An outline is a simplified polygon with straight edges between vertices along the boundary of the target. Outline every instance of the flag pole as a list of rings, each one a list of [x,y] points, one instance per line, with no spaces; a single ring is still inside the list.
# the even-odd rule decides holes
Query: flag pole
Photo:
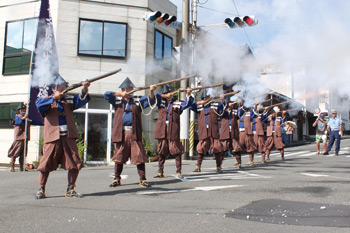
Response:
[[[26,171],[25,166],[26,168],[26,160],[28,149],[28,120],[30,104],[31,91],[32,77],[32,69],[33,59],[35,51],[36,45],[37,35],[39,20],[39,18],[38,18],[35,30],[35,38],[33,42],[33,50],[31,54],[31,60],[29,70],[29,75],[28,90],[26,108],[26,113],[27,117],[25,120],[25,133],[24,152],[23,169],[24,173]]]

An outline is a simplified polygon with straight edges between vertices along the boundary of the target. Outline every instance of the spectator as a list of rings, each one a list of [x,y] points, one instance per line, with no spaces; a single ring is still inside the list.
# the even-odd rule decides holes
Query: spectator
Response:
[[[292,127],[291,123],[287,123],[287,130],[286,134],[287,138],[287,146],[290,147],[292,146],[292,142],[293,132],[294,128]]]
[[[317,153],[315,154],[320,154],[320,143],[323,142],[322,151],[326,151],[327,145],[327,122],[325,119],[324,114],[321,113],[314,123],[312,127],[316,127],[316,139]]]
[[[337,112],[336,110],[332,110],[332,116],[329,120],[328,123],[327,130],[329,133],[329,143],[325,152],[324,155],[328,155],[330,150],[331,150],[334,143],[336,141],[335,155],[339,155],[341,137],[343,134],[343,129],[342,122],[341,118],[337,116]]]

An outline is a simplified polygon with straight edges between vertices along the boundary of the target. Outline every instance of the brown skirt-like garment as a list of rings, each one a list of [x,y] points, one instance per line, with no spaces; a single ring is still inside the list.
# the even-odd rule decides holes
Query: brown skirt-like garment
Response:
[[[135,165],[139,165],[145,163],[147,160],[146,152],[143,144],[142,141],[134,141],[132,138],[132,130],[125,130],[123,136],[123,141],[116,144],[115,152],[112,158],[113,161],[118,164],[123,164],[127,162],[129,158],[131,159],[131,163]]]
[[[254,141],[257,147],[257,148],[260,153],[265,153],[266,151],[266,144],[265,139],[264,137],[266,136],[262,135],[254,134]]]
[[[173,141],[166,139],[159,139],[158,142],[157,150],[157,154],[162,155],[169,155],[176,156],[184,153],[184,148],[180,141],[181,140]]]
[[[245,133],[247,132],[242,131],[239,136],[240,136],[239,140],[241,145],[242,145],[246,152],[249,153],[255,152],[257,149],[256,145],[254,141],[253,135],[249,135]]]
[[[15,158],[24,156],[24,140],[15,140],[12,144],[8,152],[8,156],[9,158],[14,157],[15,157]]]
[[[221,142],[219,139],[215,139],[210,137],[207,138],[199,141],[197,145],[197,153],[200,154],[207,154],[210,148],[212,154],[218,154],[224,152],[222,143]]]
[[[79,156],[78,149],[74,138],[67,138],[67,136],[61,136],[60,139],[53,142],[47,143],[44,144],[44,152],[37,170],[44,172],[50,172],[57,169],[58,165],[61,164],[63,169],[70,170],[79,170],[84,166]]]

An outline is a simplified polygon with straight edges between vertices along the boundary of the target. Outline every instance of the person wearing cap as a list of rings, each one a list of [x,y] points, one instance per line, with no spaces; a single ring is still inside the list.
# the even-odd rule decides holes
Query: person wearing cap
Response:
[[[155,96],[158,109],[158,117],[157,124],[155,132],[155,137],[158,141],[157,153],[159,157],[158,167],[159,166],[158,172],[154,178],[164,178],[164,165],[166,158],[166,156],[170,154],[171,156],[175,157],[176,167],[176,178],[181,179],[182,177],[181,168],[182,164],[181,160],[181,156],[184,152],[184,148],[180,141],[180,116],[185,109],[192,105],[194,100],[191,94],[192,90],[190,89],[187,90],[187,96],[186,100],[181,102],[174,99],[174,94],[168,84],[164,84],[161,94],[156,93]]]
[[[224,149],[224,151],[229,151],[230,149],[232,153],[235,157],[236,161],[236,165],[238,169],[242,169],[241,160],[241,153],[243,150],[241,145],[239,141],[239,131],[238,120],[236,103],[229,103],[229,107],[225,109],[224,113],[221,118],[221,124],[220,139]],[[227,102],[229,102],[228,99]]]
[[[255,104],[255,106],[253,110],[254,115],[255,113],[255,117],[253,120],[253,132],[255,145],[257,146],[257,150],[261,153],[262,163],[265,164],[266,162],[266,147],[265,136],[263,126],[266,122],[269,114],[268,113],[268,107],[264,108],[261,104]]]
[[[121,88],[121,92],[108,91],[104,94],[104,98],[112,105],[115,111],[113,123],[112,136],[112,142],[116,144],[115,151],[112,159],[115,163],[115,177],[113,181],[110,185],[110,187],[116,187],[121,185],[121,174],[123,170],[123,164],[127,162],[130,158],[132,164],[136,165],[140,180],[139,186],[144,187],[151,187],[146,178],[145,162],[147,161],[147,155],[142,140],[142,129],[141,114],[144,109],[154,104],[155,95],[154,90],[158,87],[154,85],[150,85],[150,98],[146,96],[135,97],[128,93],[133,90],[135,86],[128,77],[120,84],[119,88]]]
[[[208,91],[204,90],[202,93],[201,98],[202,100],[198,102],[194,102],[190,107],[190,109],[198,114],[198,135],[199,141],[196,148],[197,150],[197,166],[194,172],[201,172],[201,167],[204,156],[210,149],[211,153],[215,155],[216,163],[216,172],[221,174],[221,167],[224,155],[223,145],[220,140],[219,129],[219,124],[218,120],[219,116],[223,113],[224,109],[224,105],[220,102],[209,102],[210,98]]]
[[[286,116],[285,118],[286,111],[281,112],[279,108],[275,107],[274,109],[275,113],[270,114],[267,119],[267,129],[266,150],[266,155],[267,159],[265,160],[269,161],[270,159],[270,152],[274,146],[279,152],[280,150],[281,160],[284,160],[284,148],[285,146],[282,140],[281,124],[282,125],[286,120]]]
[[[14,141],[11,146],[8,152],[8,157],[11,158],[10,163],[10,172],[15,172],[15,164],[16,158],[19,158],[20,171],[23,171],[24,167],[24,160],[25,138],[25,123],[27,118],[27,139],[29,142],[30,138],[30,128],[31,120],[28,119],[28,115],[26,113],[26,105],[22,103],[21,102],[17,109],[17,113],[13,121],[14,131]]]
[[[46,197],[45,192],[45,188],[50,172],[56,170],[59,164],[61,164],[62,168],[68,171],[68,184],[65,197],[76,198],[83,197],[75,191],[76,182],[80,169],[84,166],[79,156],[76,140],[79,136],[75,123],[73,111],[85,105],[90,99],[88,92],[89,82],[82,82],[82,92],[79,94],[74,96],[62,93],[69,85],[59,74],[51,87],[54,93],[50,96],[38,96],[36,102],[36,106],[41,115],[44,119],[44,140],[43,155],[37,170],[40,172],[39,177],[40,190],[35,195],[35,199],[42,199]]]
[[[326,151],[327,145],[327,122],[325,119],[324,114],[321,113],[314,123],[313,122],[313,127],[316,127],[316,142],[317,152],[316,154],[320,155],[320,143],[323,142],[322,150]]]
[[[329,150],[330,152],[332,148],[335,141],[336,141],[335,155],[339,155],[341,137],[343,133],[343,129],[342,122],[341,118],[337,116],[337,112],[336,110],[332,110],[332,116],[329,120],[327,126],[327,130],[329,133],[329,143],[325,152],[324,151],[324,155],[329,155]]]
[[[238,109],[239,125],[239,129],[240,133],[239,137],[240,143],[245,151],[249,154],[249,160],[248,165],[253,166],[254,166],[254,153],[257,149],[257,147],[254,140],[253,127],[256,126],[252,124],[254,120],[255,116],[254,112],[245,107],[243,103],[242,106]]]

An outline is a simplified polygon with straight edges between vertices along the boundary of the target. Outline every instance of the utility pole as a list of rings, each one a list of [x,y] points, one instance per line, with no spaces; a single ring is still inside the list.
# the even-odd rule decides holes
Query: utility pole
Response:
[[[180,60],[181,68],[181,77],[187,76],[189,71],[189,42],[188,44],[189,34],[189,0],[182,0],[182,32]],[[188,144],[189,146],[189,109],[187,109],[181,114],[180,121],[180,139],[184,147],[185,151],[183,155],[182,154],[182,159],[186,160],[189,159]],[[186,89],[188,86],[188,80],[182,80],[180,84],[182,89]],[[180,98],[182,100],[186,99],[186,92],[182,92]]]
[[[195,54],[196,33],[197,27],[197,0],[192,0],[192,16],[191,41],[191,52],[192,50],[191,59],[191,64],[192,70],[194,66]],[[194,157],[194,145],[195,125],[195,113],[192,111],[190,111],[190,128],[189,133],[190,131],[189,140],[189,158],[192,160]],[[197,87],[197,77],[195,77],[194,81],[191,86],[192,87]]]

